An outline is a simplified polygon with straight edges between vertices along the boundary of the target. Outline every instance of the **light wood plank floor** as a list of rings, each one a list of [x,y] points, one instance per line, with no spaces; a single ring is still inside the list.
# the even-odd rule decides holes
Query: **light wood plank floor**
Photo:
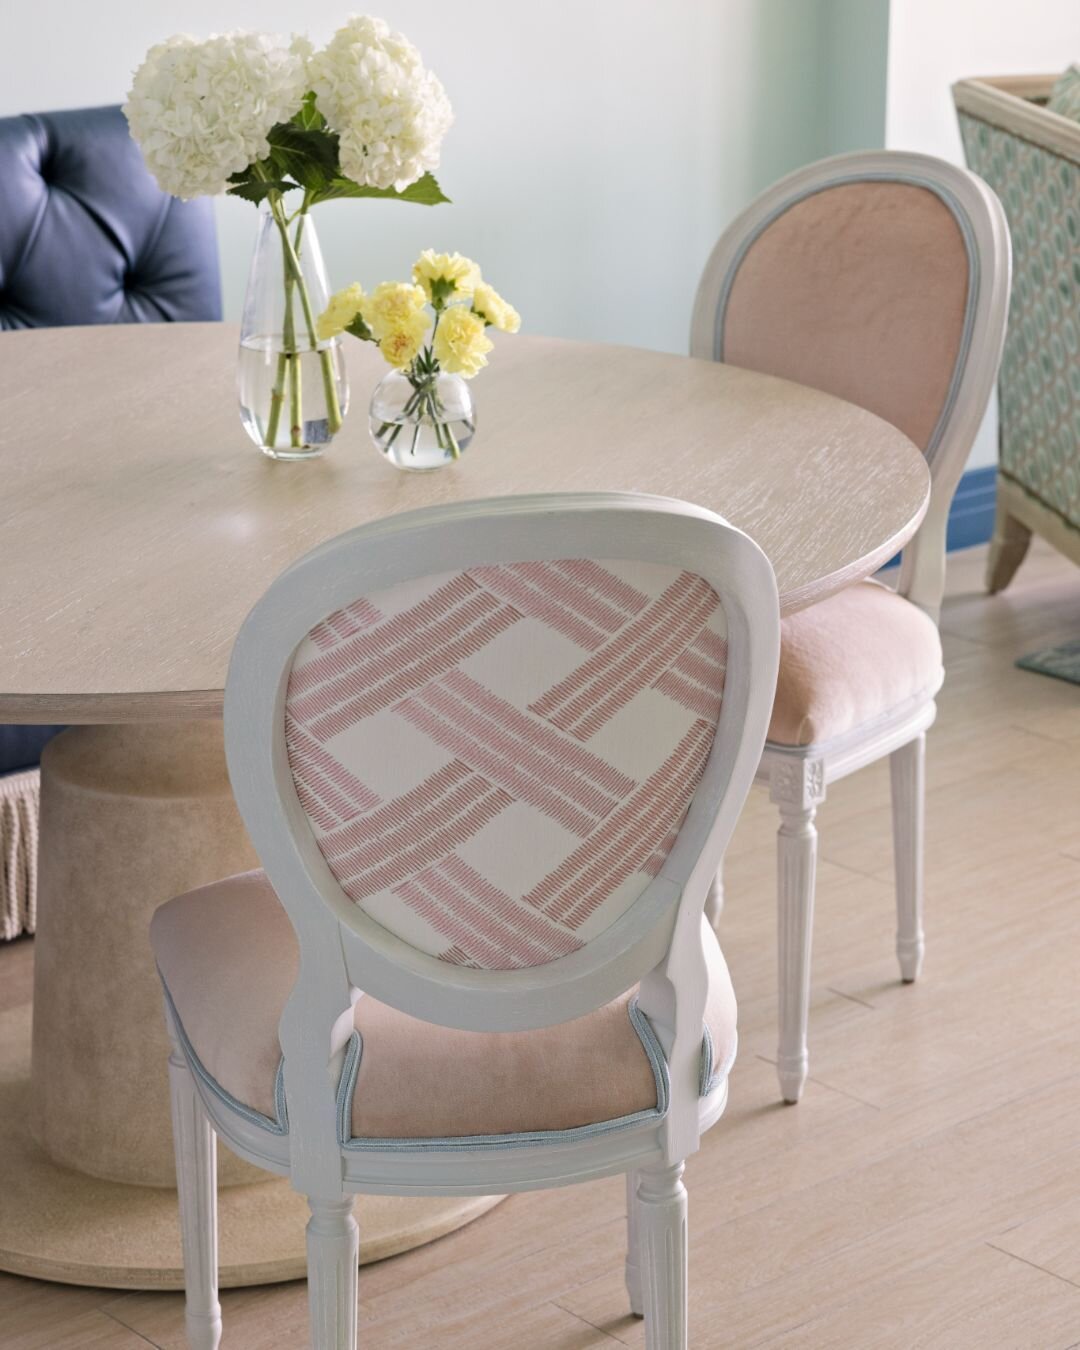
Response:
[[[730,1110],[689,1164],[692,1346],[1036,1348],[1080,1347],[1080,688],[1013,668],[1016,655],[1080,635],[1080,573],[1038,544],[1008,593],[990,600],[981,593],[983,549],[952,557],[944,625],[948,677],[929,742],[927,956],[924,981],[901,988],[894,960],[887,768],[878,765],[834,786],[823,809],[811,1035],[811,1080],[799,1108],[778,1106],[774,1073],[773,813],[763,792],[755,791],[728,860],[723,942],[740,999],[741,1054],[733,1075]],[[361,1272],[362,1346],[579,1349],[644,1345],[642,1325],[628,1316],[622,1282],[624,1192],[618,1179],[565,1191],[514,1197],[481,1222],[424,1249]],[[8,1350],[182,1348],[181,1297],[62,1288],[0,1275],[0,1344]],[[306,1345],[305,1287],[288,1285],[225,1294],[225,1348],[243,1350]],[[33,945],[24,941],[0,952],[0,1001],[23,999]]]

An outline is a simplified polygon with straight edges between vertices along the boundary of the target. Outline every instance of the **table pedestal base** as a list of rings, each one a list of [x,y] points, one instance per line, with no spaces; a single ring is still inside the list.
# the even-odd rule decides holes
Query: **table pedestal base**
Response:
[[[29,1008],[0,1016],[0,1269],[56,1281],[123,1288],[182,1287],[162,994],[148,940],[149,919],[158,904],[197,885],[258,865],[228,788],[220,722],[72,728],[52,741],[43,756],[40,881],[35,963],[32,1076]],[[299,1278],[305,1274],[306,1203],[290,1186],[218,1147],[221,1283],[235,1286]],[[372,1260],[418,1246],[465,1224],[497,1203],[497,1198],[378,1198],[358,1200],[363,1260]]]
[[[30,1008],[0,1015],[0,1270],[49,1281],[124,1289],[166,1290],[183,1288],[176,1192],[172,1189],[107,1182],[54,1164],[32,1139],[29,1128]],[[284,1179],[276,1179],[219,1188],[220,1282],[224,1288],[305,1278],[306,1202]],[[361,1197],[357,1201],[362,1264],[415,1248],[466,1225],[499,1203],[499,1197],[461,1198]]]

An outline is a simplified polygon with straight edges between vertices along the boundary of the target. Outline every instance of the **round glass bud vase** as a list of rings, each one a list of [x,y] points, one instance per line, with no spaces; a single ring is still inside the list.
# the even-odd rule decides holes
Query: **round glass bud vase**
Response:
[[[470,386],[461,376],[440,371],[425,379],[415,381],[403,371],[393,370],[380,381],[373,394],[370,409],[370,431],[375,445],[396,468],[407,471],[430,471],[455,462],[468,447],[475,433],[475,412]]]
[[[349,402],[341,337],[319,342],[315,321],[327,305],[330,292],[314,222],[307,213],[288,217],[282,197],[261,204],[259,231],[249,277],[242,318],[237,381],[241,420],[251,440],[271,459],[298,460],[319,457],[341,426]]]

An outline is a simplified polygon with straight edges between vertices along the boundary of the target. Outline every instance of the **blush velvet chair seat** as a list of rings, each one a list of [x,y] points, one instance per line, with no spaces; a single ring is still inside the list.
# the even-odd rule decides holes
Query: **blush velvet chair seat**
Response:
[[[915,980],[923,960],[924,747],[943,673],[937,621],[944,588],[946,524],[951,500],[996,378],[1004,337],[1010,278],[1009,236],[1001,204],[975,175],[930,157],[897,152],[857,152],[816,163],[783,179],[748,208],[719,240],[706,266],[696,297],[691,334],[691,354],[795,380],[862,406],[899,427],[925,452],[933,484],[927,515],[903,556],[895,593],[874,582],[862,583],[783,621],[776,701],[759,775],[779,808],[778,865],[779,1082],[784,1100],[798,1101],[808,1072],[807,1033],[817,839],[815,816],[830,782],[888,754],[892,787],[897,911],[897,952],[903,981]],[[715,923],[723,899],[718,877],[707,910]]]
[[[525,1134],[610,1124],[662,1108],[664,1086],[655,1073],[658,1048],[640,1017],[630,1017],[636,988],[581,1018],[532,1031],[479,1033],[424,1023],[366,995],[353,1004],[353,1025],[360,1047],[349,1107],[351,1139],[428,1139]],[[176,1024],[183,1031],[188,1056],[208,1089],[264,1117],[268,1128],[281,1128],[279,1024],[299,970],[299,948],[289,919],[263,872],[251,872],[216,883],[170,901],[154,914],[151,939]],[[717,946],[709,957],[717,976],[706,1003],[701,1065],[702,1097],[729,1072],[736,1049],[736,1000]]]
[[[221,310],[215,230],[210,201],[182,202],[162,192],[147,170],[118,105],[0,118],[0,330],[106,323],[218,320]],[[61,727],[0,727],[0,939],[34,929],[39,775],[36,768],[44,745]]]
[[[247,1161],[286,1174],[309,1200],[308,1259],[312,1338],[316,1350],[351,1350],[355,1346],[358,1236],[353,1194],[491,1194],[627,1174],[629,1236],[626,1275],[632,1309],[645,1315],[648,1350],[687,1348],[687,1236],[683,1161],[723,1111],[735,1045],[735,1001],[723,958],[703,911],[707,891],[759,761],[775,685],[780,626],[773,570],[754,543],[708,512],[664,499],[603,494],[511,498],[401,514],[333,540],[288,569],[246,619],[234,651],[225,696],[226,749],[235,797],[264,868],[170,900],[154,914],[151,938],[165,990],[190,1344],[216,1348],[221,1334],[216,1275],[214,1131]]]
[[[781,657],[775,701],[767,741],[795,748],[830,741],[874,720],[884,712],[935,696],[944,676],[940,637],[934,621],[923,611],[880,583],[871,581],[857,584],[781,622]]]

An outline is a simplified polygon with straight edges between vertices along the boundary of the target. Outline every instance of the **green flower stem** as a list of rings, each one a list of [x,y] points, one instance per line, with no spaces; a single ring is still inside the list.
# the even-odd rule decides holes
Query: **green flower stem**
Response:
[[[299,296],[311,350],[317,352],[319,357],[327,411],[328,430],[332,436],[340,429],[343,422],[337,391],[332,348],[319,349],[315,320],[306,283],[299,259],[306,216],[306,200],[298,215],[295,244],[289,235],[289,223],[284,211],[280,193],[271,193],[269,197],[271,209],[282,239],[286,276],[286,302],[287,318],[291,311],[292,290],[293,284]],[[293,426],[302,426],[298,407],[293,410]],[[299,390],[299,355],[290,363],[297,367],[296,386]],[[297,353],[294,328],[292,350]]]
[[[269,448],[273,448],[277,437],[284,397],[284,392],[288,362],[285,352],[280,352],[277,357],[277,365],[270,397],[270,409],[266,432],[266,441]]]

